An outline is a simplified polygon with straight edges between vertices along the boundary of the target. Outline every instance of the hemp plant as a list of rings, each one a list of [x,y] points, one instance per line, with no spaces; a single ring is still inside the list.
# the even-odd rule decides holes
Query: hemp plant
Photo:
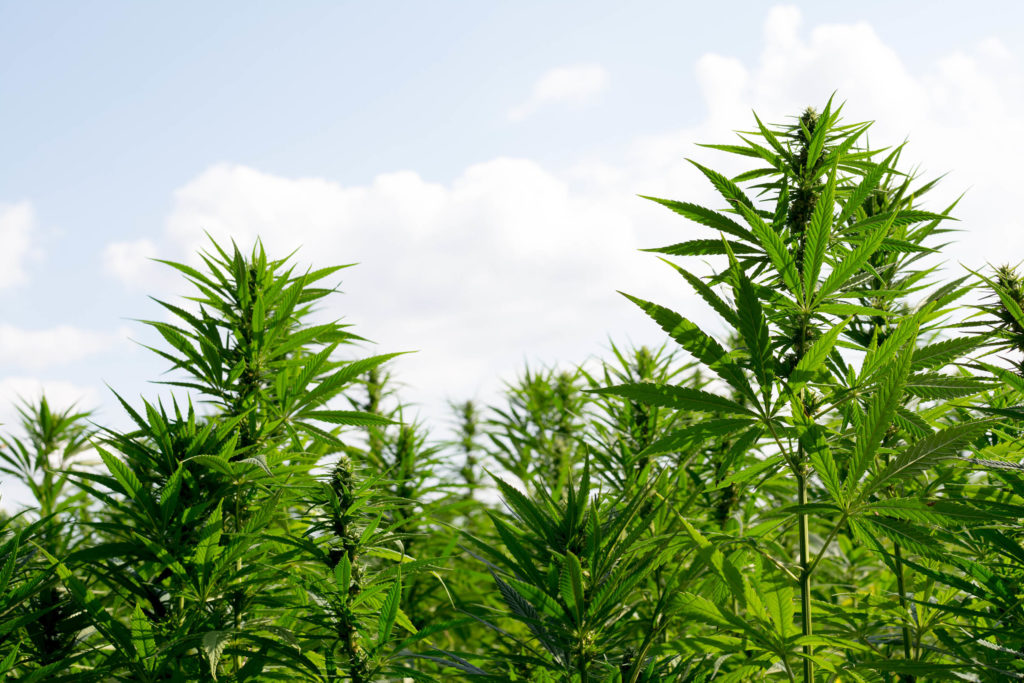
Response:
[[[89,548],[53,561],[79,605],[89,614],[99,636],[114,648],[104,664],[111,671],[128,670],[136,680],[156,680],[171,674],[236,680],[283,675],[302,678],[318,675],[319,665],[302,653],[303,626],[288,612],[296,594],[273,567],[303,559],[292,557],[292,538],[303,533],[299,515],[318,486],[314,469],[326,455],[343,449],[338,427],[388,423],[387,418],[359,411],[335,409],[327,405],[363,373],[393,357],[394,353],[351,362],[334,358],[339,346],[360,339],[337,323],[308,324],[313,305],[335,290],[314,285],[339,267],[299,273],[284,260],[269,260],[259,243],[247,257],[236,248],[227,252],[214,241],[212,253],[201,253],[205,272],[182,263],[165,262],[185,276],[196,290],[189,307],[158,301],[177,321],[148,321],[170,348],[151,348],[171,363],[175,376],[163,383],[190,391],[212,409],[204,415],[173,398],[170,408],[144,401],[141,412],[121,400],[137,429],[124,433],[108,429],[99,450],[106,472],[75,471],[80,487],[103,504],[101,519],[89,525],[101,538]],[[103,604],[100,593],[119,596],[112,604]]]
[[[851,541],[874,549],[881,562],[896,570],[901,546],[927,558],[957,547],[948,510],[934,508],[942,487],[914,482],[929,478],[993,424],[980,416],[951,420],[959,401],[992,387],[984,378],[962,377],[956,365],[977,343],[934,340],[964,289],[960,282],[933,284],[933,269],[911,270],[917,255],[933,251],[925,242],[949,216],[918,209],[894,165],[901,151],[870,150],[862,142],[869,124],[842,125],[831,100],[820,113],[808,108],[794,123],[770,128],[755,116],[756,130],[739,135],[742,144],[706,146],[756,160],[762,165],[732,179],[693,161],[726,203],[722,211],[675,200],[648,198],[719,234],[718,239],[695,239],[651,251],[672,256],[720,256],[726,262],[707,279],[673,266],[730,329],[729,349],[683,315],[636,297],[628,296],[716,378],[709,391],[668,383],[625,383],[599,391],[654,405],[705,414],[706,418],[665,437],[678,442],[727,436],[747,445],[726,481],[743,485],[745,498],[762,500],[743,528],[707,536],[690,529],[695,546],[728,550],[712,557],[705,588],[721,585],[730,599],[716,603],[696,589],[680,597],[682,609],[723,634],[713,645],[734,662],[726,681],[776,675],[810,683],[819,667],[830,679],[881,671],[930,674],[945,668],[922,661],[922,652],[903,647],[903,663],[856,632],[827,583],[816,585],[816,577]],[[870,595],[860,594],[852,604],[874,614]],[[815,629],[816,612],[824,618],[824,630]]]

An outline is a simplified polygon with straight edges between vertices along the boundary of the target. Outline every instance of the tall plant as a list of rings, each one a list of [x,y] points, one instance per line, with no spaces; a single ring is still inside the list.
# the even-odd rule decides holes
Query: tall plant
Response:
[[[725,585],[732,600],[715,605],[697,590],[681,598],[690,614],[747,643],[732,676],[741,679],[775,671],[792,679],[815,680],[815,666],[831,675],[860,670],[894,670],[888,657],[880,661],[854,632],[842,627],[836,596],[814,579],[836,552],[836,538],[847,536],[872,548],[894,569],[902,546],[930,556],[932,539],[956,545],[951,537],[918,525],[941,517],[928,500],[937,491],[912,484],[919,475],[928,475],[991,426],[989,421],[973,418],[949,424],[944,419],[964,397],[981,393],[990,386],[985,381],[944,371],[977,345],[959,341],[929,343],[962,290],[955,282],[924,291],[930,271],[909,272],[906,255],[930,251],[924,243],[948,215],[919,210],[901,187],[888,186],[900,150],[884,155],[861,145],[868,124],[842,125],[830,101],[821,113],[808,109],[792,125],[770,128],[755,117],[757,130],[740,136],[741,144],[708,146],[757,160],[763,165],[732,179],[693,161],[726,203],[720,211],[685,202],[651,198],[682,216],[719,232],[718,239],[697,239],[653,250],[671,256],[724,256],[724,267],[706,279],[677,266],[677,270],[732,331],[729,349],[684,316],[648,301],[629,297],[716,377],[717,392],[670,384],[628,383],[601,390],[605,393],[710,416],[669,438],[730,436],[749,446],[729,476],[730,483],[744,483],[747,497],[780,496],[772,507],[759,510],[747,528],[711,540],[693,531],[696,545],[752,548],[755,554],[724,556],[712,562],[711,579]],[[815,629],[815,612],[826,616],[826,630]],[[893,487],[902,487],[903,496],[892,498]],[[914,293],[920,298],[912,306],[904,304]],[[722,645],[734,660],[735,647]],[[902,669],[921,668],[909,661]]]

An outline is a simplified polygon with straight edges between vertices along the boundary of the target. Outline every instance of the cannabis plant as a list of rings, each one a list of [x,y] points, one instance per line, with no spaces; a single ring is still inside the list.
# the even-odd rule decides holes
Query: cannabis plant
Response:
[[[21,430],[0,436],[0,472],[25,484],[33,505],[0,521],[0,681],[500,681],[592,683],[1024,681],[1024,278],[1011,266],[960,271],[940,268],[956,205],[925,209],[936,182],[900,168],[904,150],[868,147],[868,124],[845,124],[831,102],[777,126],[759,120],[733,144],[705,146],[750,161],[749,169],[732,178],[694,161],[720,198],[714,206],[650,197],[705,232],[654,251],[699,295],[704,311],[682,313],[627,294],[668,336],[660,349],[611,345],[608,357],[524,371],[492,405],[456,401],[454,434],[410,417],[388,364],[394,353],[366,357],[357,346],[369,343],[323,311],[339,267],[303,271],[291,259],[212,242],[193,265],[165,261],[191,288],[184,300],[158,301],[162,317],[143,322],[159,339],[149,347],[170,365],[157,398],[115,397],[131,422],[128,430],[92,424],[89,413],[55,409],[45,400],[20,406]],[[685,259],[697,256],[711,267],[699,276]],[[693,322],[710,314],[721,320],[716,329]],[[960,303],[971,288],[983,292],[976,304]]]
[[[934,283],[934,269],[911,269],[948,215],[919,209],[895,165],[900,151],[870,150],[862,143],[868,124],[842,125],[831,102],[819,113],[809,109],[792,124],[770,128],[755,117],[756,131],[739,135],[741,144],[709,147],[754,159],[761,165],[732,179],[693,161],[725,202],[720,211],[681,201],[651,198],[682,216],[719,232],[717,239],[695,239],[652,251],[675,256],[703,255],[725,259],[713,276],[700,278],[678,265],[676,269],[732,331],[728,348],[677,312],[635,297],[629,297],[714,376],[716,388],[705,390],[669,383],[624,383],[600,391],[653,405],[707,415],[666,438],[681,442],[727,436],[747,446],[731,460],[726,482],[744,485],[743,497],[755,501],[740,528],[710,535],[689,531],[694,546],[714,548],[704,581],[678,596],[681,609],[712,629],[697,642],[723,654],[726,681],[778,676],[813,681],[818,668],[827,678],[871,679],[883,672],[939,677],[957,669],[992,676],[984,662],[958,663],[917,619],[925,604],[939,599],[928,585],[915,593],[906,575],[912,554],[914,567],[969,552],[956,533],[974,508],[954,485],[968,478],[952,464],[994,421],[962,409],[965,401],[992,388],[989,380],[963,373],[963,357],[979,346],[975,339],[941,339],[963,282]],[[861,546],[873,552],[856,558],[876,565],[870,581],[836,585],[833,576]]]

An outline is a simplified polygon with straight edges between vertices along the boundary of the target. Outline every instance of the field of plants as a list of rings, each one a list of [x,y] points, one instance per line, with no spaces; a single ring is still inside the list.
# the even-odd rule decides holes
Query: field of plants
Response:
[[[901,148],[870,149],[864,124],[845,124],[833,102],[775,126],[752,120],[751,131],[713,150],[743,157],[751,169],[733,178],[695,163],[721,199],[713,206],[648,197],[678,215],[686,241],[653,250],[707,309],[681,313],[626,294],[667,336],[662,348],[613,346],[608,358],[573,368],[527,368],[495,405],[454,404],[450,425],[428,425],[409,420],[388,364],[395,354],[361,357],[358,334],[345,325],[311,323],[318,305],[335,294],[339,268],[312,271],[254,246],[210,243],[199,267],[165,262],[191,284],[190,299],[164,302],[165,320],[147,322],[164,341],[151,349],[166,361],[173,400],[120,401],[133,430],[107,429],[74,410],[56,410],[44,400],[20,406],[22,424],[3,427],[0,472],[30,488],[35,506],[0,519],[0,681],[531,681],[536,682],[1007,681],[1024,679],[1024,297],[1024,280],[1010,266],[936,268],[954,238],[953,206],[925,207],[933,183],[900,169]],[[713,335],[690,320],[714,313],[728,334]]]

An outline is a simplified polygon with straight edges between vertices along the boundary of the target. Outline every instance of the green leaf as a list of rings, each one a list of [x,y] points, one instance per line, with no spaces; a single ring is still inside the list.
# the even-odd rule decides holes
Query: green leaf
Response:
[[[816,202],[807,229],[803,268],[803,277],[805,289],[805,300],[811,300],[818,283],[820,272],[831,237],[834,216],[833,212],[838,158],[830,170],[829,179]]]
[[[985,338],[981,335],[963,336],[934,343],[915,350],[912,368],[918,370],[940,368],[974,350],[985,343]]]
[[[950,399],[973,395],[994,388],[993,384],[978,378],[961,376],[952,376],[935,373],[919,373],[910,376],[906,383],[906,391],[914,396],[930,400]]]
[[[194,553],[194,561],[201,567],[205,568],[220,553],[220,542],[223,528],[221,507],[222,503],[219,500],[217,505],[209,516],[200,534],[199,542]]]
[[[794,621],[794,591],[792,586],[781,577],[773,576],[771,581],[762,583],[761,592],[766,610],[776,628],[778,635],[785,639],[796,632]]]
[[[821,115],[818,123],[810,139],[807,143],[807,150],[806,163],[805,167],[802,171],[807,179],[814,179],[814,170],[826,142],[826,135],[830,128],[827,124],[828,114],[827,108]]]
[[[726,477],[719,482],[714,487],[710,487],[706,490],[717,490],[722,489],[734,484],[742,484],[751,480],[770,470],[775,470],[785,462],[780,454],[757,461],[753,464]]]
[[[755,404],[757,400],[741,369],[732,359],[722,346],[693,323],[673,311],[653,303],[622,293],[625,297],[639,306],[674,340],[687,351],[703,363],[731,386]]]
[[[384,601],[379,618],[377,644],[380,647],[389,640],[396,618],[401,597],[401,576],[391,586]]]
[[[641,251],[677,256],[708,255],[724,255],[726,251],[721,239],[701,239],[692,240],[663,247],[645,249]],[[738,242],[729,242],[730,247],[735,253],[744,254],[756,254],[760,252],[756,249]]]
[[[738,330],[748,349],[753,372],[762,390],[762,397],[766,406],[770,403],[771,387],[774,378],[773,359],[771,355],[769,331],[760,301],[749,279],[741,269],[731,251],[729,256],[734,282]]]
[[[818,425],[813,425],[801,434],[800,441],[816,473],[836,503],[843,506],[846,499],[840,483],[839,470],[826,440],[824,428]]]
[[[2,568],[0,568],[0,595],[7,595],[8,585],[13,574],[20,544],[22,532],[19,529],[14,535],[5,545],[4,549],[7,553],[7,557]]]
[[[675,268],[703,299],[728,323],[734,328],[738,326],[738,320],[736,314],[730,306],[723,300],[705,283],[700,279],[682,268],[665,261]]]
[[[836,225],[843,226],[855,213],[862,205],[865,200],[875,191],[884,175],[889,172],[889,165],[894,157],[895,152],[883,162],[875,165],[863,176],[860,183],[848,196],[836,221]]]
[[[351,583],[351,563],[346,552],[335,567],[334,572],[335,580],[337,588],[340,593],[347,594]]]
[[[896,216],[895,212],[890,214],[887,221],[864,239],[857,248],[834,264],[832,271],[818,290],[811,304],[811,308],[815,308],[833,294],[864,266],[881,245],[883,239],[887,237]]]
[[[682,614],[720,628],[729,628],[733,625],[723,614],[720,608],[710,600],[692,593],[681,593],[676,599],[676,608]]]
[[[689,203],[641,195],[642,198],[656,202],[685,217],[698,223],[733,236],[753,244],[757,243],[756,239],[748,230],[732,219],[724,215],[710,209]]]
[[[643,458],[668,453],[688,451],[699,447],[710,438],[724,436],[734,433],[752,424],[751,420],[739,418],[725,418],[721,419],[706,419],[681,427],[658,439],[642,450],[638,455]]]
[[[194,461],[205,467],[216,471],[229,477],[234,477],[235,473],[228,462],[218,456],[201,454],[189,458],[190,461]]]
[[[907,344],[894,362],[885,368],[885,376],[876,389],[866,415],[862,416],[857,429],[855,446],[845,484],[847,491],[852,491],[870,464],[892,422],[895,413],[902,400],[904,383],[908,374],[913,355],[913,348],[911,344]]]
[[[228,642],[232,639],[233,633],[229,631],[211,631],[204,634],[202,640],[202,648],[207,658],[209,664],[211,677],[216,681],[217,679],[217,670],[221,656]]]
[[[859,523],[870,527],[900,545],[917,553],[935,559],[942,559],[947,552],[934,536],[929,533],[927,529],[909,522],[889,517],[871,515],[858,518]]]
[[[577,624],[582,624],[586,606],[585,596],[584,592],[582,568],[579,559],[570,551],[566,551],[566,561],[565,565],[569,578],[576,614]]]
[[[738,203],[737,208],[747,221],[762,247],[774,266],[778,274],[788,289],[799,302],[804,300],[803,290],[793,256],[778,233],[759,216],[754,208],[743,203]]]
[[[901,450],[884,469],[869,479],[859,495],[860,499],[864,499],[872,493],[893,482],[917,475],[938,462],[955,457],[959,448],[986,431],[995,422],[990,420],[979,420],[970,423],[955,425],[934,433]]]
[[[833,350],[840,334],[853,317],[851,316],[829,330],[815,341],[799,360],[789,379],[790,389],[794,391],[803,385],[817,377],[819,370]]]
[[[755,112],[752,112],[761,135],[782,159],[789,160],[791,156],[790,152],[782,145],[775,134],[766,126],[762,122]]]
[[[309,410],[296,415],[301,419],[312,419],[333,424],[351,426],[378,426],[394,424],[393,420],[381,415],[361,411],[339,410]]]
[[[753,210],[755,208],[753,203],[737,185],[721,174],[698,163],[692,160],[687,160],[697,168],[710,180],[712,184],[721,195],[730,204],[731,208],[736,209],[741,205]]]
[[[6,680],[6,675],[13,670],[15,661],[17,660],[21,645],[19,642],[15,642],[12,648],[0,663],[0,683]]]
[[[98,446],[96,449],[107,468],[121,487],[123,493],[129,496],[130,498],[135,499],[142,485],[137,477],[128,466],[115,456]]]
[[[914,314],[903,318],[881,344],[869,347],[861,367],[860,376],[861,381],[869,379],[878,370],[888,364],[895,355],[908,344],[913,347],[917,337],[922,318],[931,311],[931,306],[927,306]]]
[[[156,654],[156,646],[150,621],[145,615],[140,604],[137,603],[131,618],[131,638],[136,657],[146,664],[152,664],[151,660]]]

